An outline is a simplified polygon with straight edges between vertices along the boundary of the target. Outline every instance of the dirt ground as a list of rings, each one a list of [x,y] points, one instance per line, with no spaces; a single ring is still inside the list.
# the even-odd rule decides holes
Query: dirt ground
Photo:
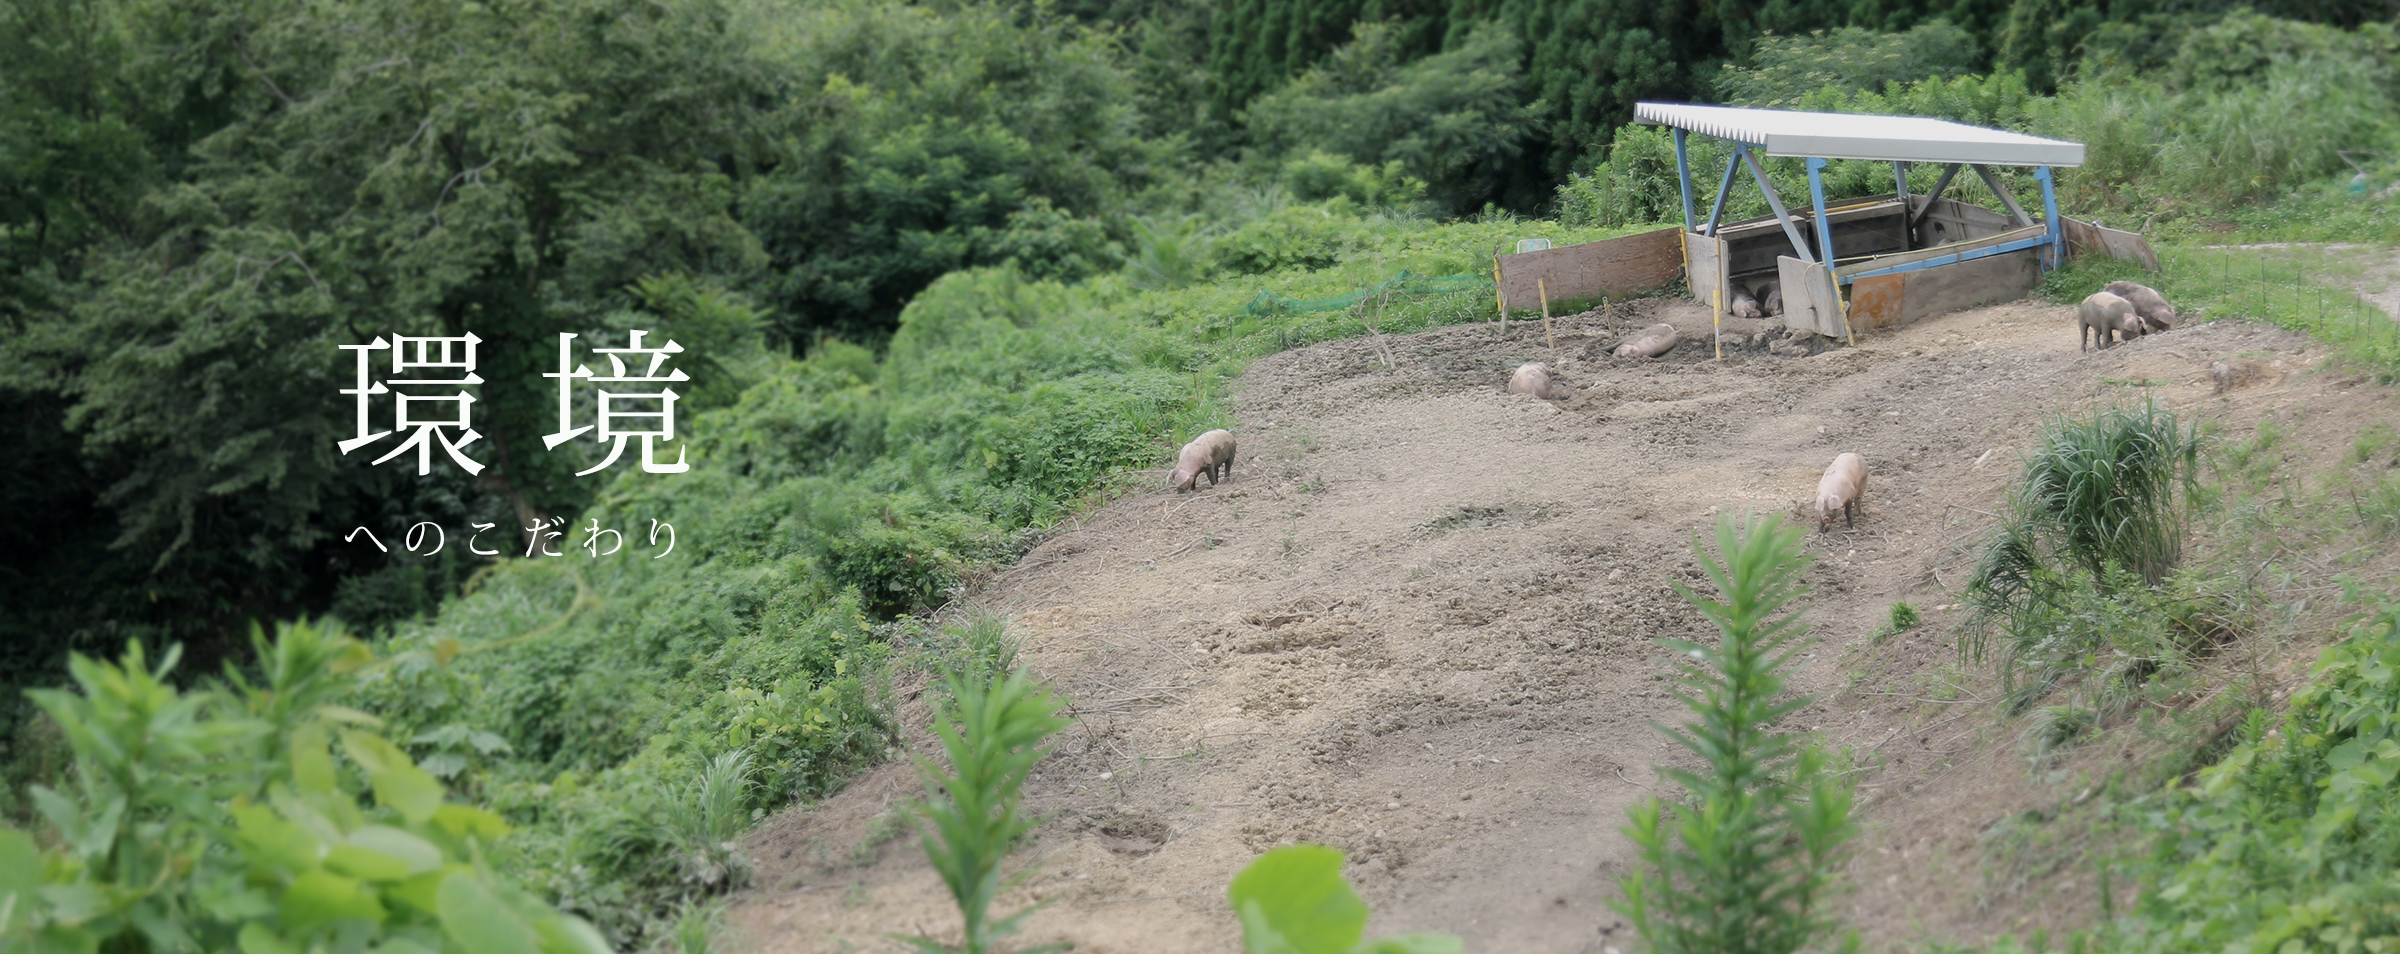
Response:
[[[1945,634],[1975,541],[2044,415],[2143,396],[2237,425],[2273,413],[2355,421],[2392,413],[2391,391],[2320,367],[2325,352],[2301,336],[2231,321],[2198,325],[2083,355],[2067,308],[2029,301],[1942,316],[1805,357],[1778,357],[1752,342],[1712,360],[1705,311],[1685,301],[1653,300],[1556,321],[1554,351],[1537,324],[1451,327],[1387,339],[1395,367],[1371,339],[1330,342],[1261,359],[1239,384],[1240,456],[1230,483],[1191,494],[1140,493],[1089,515],[989,583],[976,599],[1010,619],[1029,664],[1072,698],[1077,721],[1028,785],[1028,807],[1048,820],[1017,856],[1031,874],[1000,906],[1046,901],[1017,943],[1071,940],[1084,952],[1229,952],[1240,943],[1223,891],[1233,873],[1267,847],[1319,841],[1350,853],[1348,873],[1375,913],[1369,932],[1448,930],[1483,952],[1629,951],[1631,930],[1606,906],[1632,851],[1620,828],[1635,801],[1667,791],[1651,767],[1680,760],[1652,724],[1678,720],[1659,637],[1704,638],[1706,624],[1667,584],[1703,585],[1691,545],[1724,511],[1798,511],[1835,453],[1859,451],[1873,468],[1858,524],[1810,536],[1813,646],[1792,678],[1821,701],[1794,719],[1856,755],[1862,833],[1841,913],[1876,951],[2090,924],[2095,906],[2089,871],[2065,869],[2027,883],[1997,884],[1978,840],[2021,809],[2073,800],[2081,777],[2029,771],[2022,744],[1996,727],[1979,667],[1961,666]],[[869,773],[836,797],[774,818],[747,841],[760,872],[730,920],[759,952],[897,950],[889,931],[956,936],[956,910],[892,814],[918,788],[910,767],[896,762]],[[1618,339],[1655,320],[1676,323],[1688,340],[1658,360],[1614,358]],[[1541,359],[1572,392],[1554,403],[1500,392],[1512,367]],[[1929,624],[1886,641],[1874,638],[1895,600],[1919,606]],[[2212,394],[2210,362],[2241,355],[2251,370],[2228,395]]]

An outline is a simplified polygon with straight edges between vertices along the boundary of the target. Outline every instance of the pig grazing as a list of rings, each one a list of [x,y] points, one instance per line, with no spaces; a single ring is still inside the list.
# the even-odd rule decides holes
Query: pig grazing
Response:
[[[1774,317],[1782,315],[1784,310],[1783,297],[1778,282],[1766,282],[1760,286],[1757,293],[1763,317]]]
[[[2113,346],[2112,334],[2125,341],[2138,336],[2144,327],[2132,304],[2123,298],[2104,291],[2089,296],[2078,306],[2079,342],[2085,352],[2091,350],[2091,337],[2097,333],[2100,347],[2104,349]]]
[[[1217,429],[1206,432],[1183,447],[1179,454],[1177,465],[1170,477],[1170,484],[1179,492],[1195,490],[1198,477],[1203,473],[1208,474],[1212,488],[1222,480],[1229,480],[1236,452],[1236,441],[1229,431]]]
[[[1816,498],[1816,506],[1820,516],[1820,532],[1829,528],[1832,515],[1838,510],[1844,515],[1846,526],[1854,526],[1855,506],[1863,490],[1868,474],[1863,458],[1856,453],[1846,452],[1837,456],[1821,479]]]
[[[2118,281],[2109,284],[2103,291],[2124,299],[2129,302],[2146,327],[2145,332],[2157,332],[2171,330],[2178,317],[2176,310],[2154,289],[2138,283],[2127,281]]]
[[[1639,335],[1621,344],[1614,353],[1619,357],[1656,357],[1672,349],[1679,341],[1678,333],[1670,324],[1660,323],[1650,327]]]
[[[1523,365],[1515,370],[1506,388],[1507,392],[1513,394],[1528,394],[1546,401],[1553,396],[1553,388],[1550,377],[1544,364],[1536,362]]]
[[[1760,318],[1762,313],[1759,301],[1737,283],[1731,286],[1731,297],[1727,312],[1733,317],[1742,318]]]

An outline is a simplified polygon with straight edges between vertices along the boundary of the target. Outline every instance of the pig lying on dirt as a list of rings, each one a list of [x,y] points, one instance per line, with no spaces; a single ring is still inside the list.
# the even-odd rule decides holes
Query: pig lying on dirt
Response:
[[[1775,317],[1783,314],[1784,304],[1781,290],[1778,282],[1765,282],[1758,288],[1757,295],[1761,305],[1762,317]]]
[[[2089,296],[2078,306],[2079,344],[2087,353],[2091,348],[2091,337],[2097,333],[2100,347],[2104,349],[2113,346],[2112,333],[2119,340],[2130,340],[2143,332],[2144,326],[2132,304],[2123,298],[2104,291]]]
[[[1735,283],[1731,288],[1731,296],[1728,307],[1728,315],[1739,318],[1758,318],[1762,316],[1760,303],[1751,293]]]
[[[1545,365],[1538,362],[1524,364],[1516,369],[1506,387],[1507,392],[1513,394],[1528,394],[1547,401],[1553,397],[1553,386]]]
[[[2157,332],[2171,330],[2178,317],[2176,310],[2155,290],[2147,286],[2129,281],[2119,281],[2111,283],[2102,290],[2106,293],[2115,295],[2128,301],[2146,326],[2145,332]]]
[[[1619,357],[1657,357],[1672,349],[1679,341],[1678,334],[1671,324],[1660,323],[1650,327],[1639,335],[1621,344],[1614,353]]]
[[[1821,479],[1817,493],[1816,506],[1820,516],[1820,532],[1829,528],[1832,515],[1837,511],[1843,514],[1846,526],[1854,526],[1855,506],[1863,490],[1868,474],[1863,458],[1856,453],[1846,452],[1837,456]]]
[[[1212,488],[1222,479],[1229,480],[1236,451],[1235,437],[1228,431],[1218,428],[1200,435],[1181,449],[1176,467],[1170,477],[1170,484],[1179,492],[1195,490],[1198,477],[1203,473],[1208,474]]]

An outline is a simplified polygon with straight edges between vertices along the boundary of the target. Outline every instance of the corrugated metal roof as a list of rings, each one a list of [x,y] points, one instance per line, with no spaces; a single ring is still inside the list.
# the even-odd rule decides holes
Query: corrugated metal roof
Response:
[[[1761,147],[1765,155],[1923,162],[1962,162],[2011,165],[2080,166],[2084,160],[2084,145],[1922,117],[1822,113],[1683,104],[1638,102],[1634,119],[1644,123],[1669,126]]]

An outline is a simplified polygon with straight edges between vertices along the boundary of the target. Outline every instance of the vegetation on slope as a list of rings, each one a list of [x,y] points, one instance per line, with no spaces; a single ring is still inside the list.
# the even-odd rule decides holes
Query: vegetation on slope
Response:
[[[374,636],[374,658],[341,691],[453,799],[488,807],[515,830],[489,857],[493,869],[627,945],[660,941],[743,875],[730,839],[764,811],[825,791],[890,748],[894,675],[973,642],[915,620],[1076,508],[1138,483],[1183,437],[1224,421],[1217,394],[1250,357],[1328,337],[1478,319],[1492,307],[1483,290],[1378,299],[1368,309],[1292,310],[1283,299],[1335,299],[1395,278],[1487,275],[1492,251],[1521,236],[1584,241],[1681,216],[1667,136],[1617,124],[1631,98],[1721,92],[1734,101],[1945,116],[2089,141],[2094,162],[2061,178],[2069,211],[2183,227],[2203,216],[2273,224],[2256,200],[2348,168],[2333,150],[2393,144],[2392,31],[2112,7],[2119,29],[2039,53],[2074,70],[2019,74],[2030,40],[1986,50],[1920,10],[1797,9],[1670,35],[1641,26],[1673,6],[1341,11],[1253,57],[1242,18],[1298,15],[1262,0],[1214,9],[792,0],[525,0],[441,10],[370,0],[292,10],[236,2],[200,10],[159,0],[9,0],[0,24],[0,416],[17,448],[0,477],[19,544],[0,557],[0,671],[12,685],[57,684],[69,651],[112,656],[129,641],[262,668],[239,637],[249,619],[331,611]],[[548,425],[538,346],[561,331],[619,339],[631,327],[679,340],[694,381],[681,407],[691,473],[573,477],[595,460],[534,451]],[[491,343],[477,425],[495,451],[485,475],[410,475],[336,454],[351,425],[343,345],[381,334],[469,334]],[[526,524],[568,517],[565,557],[375,556],[340,539],[351,526]],[[6,712],[9,815],[36,823],[21,782],[64,784],[74,747],[23,706]],[[2392,218],[2336,181],[2298,196],[2311,236],[2389,237]],[[679,549],[591,557],[575,547],[589,526],[627,529],[672,524]],[[1828,184],[1837,197],[1887,191],[1888,167],[1837,162]],[[2016,21],[2023,0],[1946,11],[1969,27]],[[1845,21],[1906,33],[1801,35],[1796,27]],[[72,831],[45,816],[45,848],[62,860]],[[1797,165],[1774,162],[1779,187],[1797,190]],[[1491,201],[1558,217],[1517,220]]]

